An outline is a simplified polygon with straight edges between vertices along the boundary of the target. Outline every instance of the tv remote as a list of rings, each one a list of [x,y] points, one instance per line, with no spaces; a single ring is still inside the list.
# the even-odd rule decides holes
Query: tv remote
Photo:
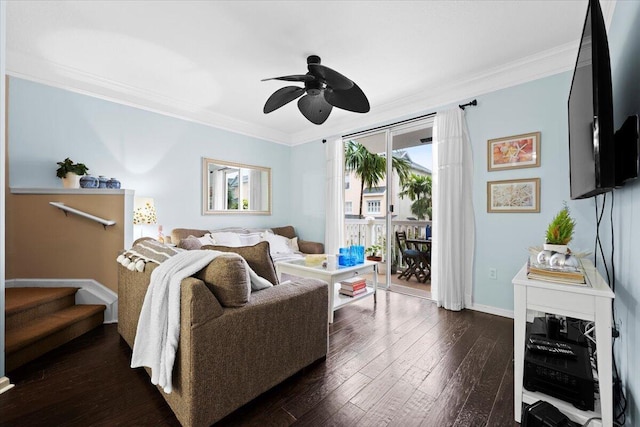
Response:
[[[577,356],[575,352],[569,348],[570,349],[561,348],[553,346],[540,345],[539,344],[527,344],[527,349],[533,352],[541,354],[545,354],[551,356],[557,356],[569,358],[576,358]]]

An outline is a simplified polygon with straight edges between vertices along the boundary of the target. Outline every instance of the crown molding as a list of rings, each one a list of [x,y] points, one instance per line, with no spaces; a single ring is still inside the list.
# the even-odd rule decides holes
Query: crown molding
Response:
[[[323,139],[330,135],[341,135],[385,123],[390,123],[404,117],[431,112],[436,108],[457,103],[461,100],[517,85],[573,69],[579,42],[572,42],[524,58],[450,84],[441,84],[422,89],[419,93],[381,105],[375,106],[366,115],[344,116],[331,123],[290,134],[271,128],[246,122],[204,110],[184,101],[164,96],[154,92],[127,85],[63,65],[8,50],[7,55],[7,74],[67,90],[189,121],[285,145],[294,146]],[[615,2],[606,2],[608,17],[612,15]]]
[[[371,112],[364,116],[353,119],[342,120],[322,129],[312,129],[297,133],[292,135],[293,145],[303,144],[315,140],[321,139],[327,135],[341,135],[381,124],[386,122],[390,123],[412,115],[418,115],[432,112],[437,108],[458,103],[462,100],[525,83],[573,69],[577,55],[579,39],[574,42],[565,44],[521,59],[476,75],[470,78],[449,84],[432,86],[424,89],[419,93],[379,106],[372,107]]]
[[[290,135],[268,127],[257,125],[205,110],[183,100],[165,96],[152,91],[128,85],[71,67],[51,61],[10,50],[6,50],[7,66],[6,73],[11,76],[44,84],[50,86],[132,107],[221,129],[285,145],[290,145]]]

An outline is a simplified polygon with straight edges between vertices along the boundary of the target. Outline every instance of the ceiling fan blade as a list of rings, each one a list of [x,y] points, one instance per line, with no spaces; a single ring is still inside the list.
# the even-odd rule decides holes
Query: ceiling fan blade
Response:
[[[354,82],[338,72],[330,68],[320,64],[311,63],[307,65],[309,70],[314,76],[317,76],[324,80],[331,88],[338,90],[346,90],[351,88],[354,84]]]
[[[353,83],[353,85],[350,89],[344,90],[337,90],[328,88],[324,90],[324,95],[327,102],[335,107],[354,112],[365,113],[370,112],[370,105],[366,96],[357,84]]]
[[[263,111],[266,114],[271,112],[292,101],[300,96],[305,92],[304,88],[293,86],[287,86],[278,90],[271,95],[266,102]]]
[[[293,75],[285,76],[270,78],[262,79],[261,81],[277,80],[288,81],[301,82],[305,82],[312,81],[316,79],[314,76],[307,74],[303,74],[305,75]]]
[[[324,98],[320,95],[310,96],[311,95],[306,95],[298,100],[298,107],[301,112],[308,120],[317,125],[324,123],[332,111],[332,105],[326,102]]]

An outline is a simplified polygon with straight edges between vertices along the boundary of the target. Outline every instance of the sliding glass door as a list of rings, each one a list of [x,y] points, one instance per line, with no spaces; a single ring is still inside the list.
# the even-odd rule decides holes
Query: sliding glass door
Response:
[[[343,138],[345,149],[345,244],[360,244],[365,246],[368,256],[376,256],[381,260],[378,281],[380,286],[429,298],[429,270],[426,262],[414,267],[419,271],[425,271],[418,276],[402,274],[411,266],[403,255],[403,248],[398,246],[396,232],[403,232],[413,240],[426,240],[430,223],[431,138],[432,118]],[[426,252],[425,242],[419,249]]]

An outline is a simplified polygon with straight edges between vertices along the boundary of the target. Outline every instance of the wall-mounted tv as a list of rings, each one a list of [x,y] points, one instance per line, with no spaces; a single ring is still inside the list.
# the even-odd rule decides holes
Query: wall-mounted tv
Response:
[[[588,198],[612,190],[615,186],[615,146],[614,142],[612,88],[609,51],[606,29],[601,9],[598,0],[589,0],[588,7],[568,101],[569,132],[570,182],[570,199]]]
[[[630,115],[625,121],[621,127],[616,131],[614,135],[616,147],[616,164],[615,168],[616,184],[617,187],[624,185],[625,183],[638,177],[640,170],[640,161],[639,157],[640,143],[640,127],[638,115]]]

